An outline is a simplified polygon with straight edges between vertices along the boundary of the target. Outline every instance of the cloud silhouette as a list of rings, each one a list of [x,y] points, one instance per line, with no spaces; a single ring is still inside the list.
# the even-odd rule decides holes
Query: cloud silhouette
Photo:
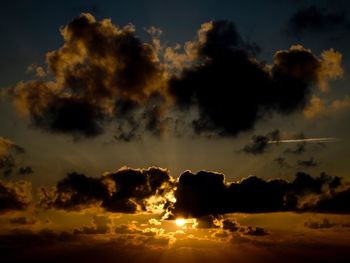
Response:
[[[266,180],[253,176],[243,179],[239,182],[233,183],[225,183],[225,175],[212,172],[201,171],[196,174],[186,171],[179,178],[175,193],[176,202],[169,208],[171,217],[200,217],[210,215],[214,215],[237,212],[253,213],[268,212],[293,211],[304,211],[316,209],[317,208],[303,206],[303,201],[306,197],[314,195],[321,198],[326,192],[333,191],[342,185],[340,177],[333,177],[323,173],[317,177],[312,177],[308,174],[300,172],[297,173],[294,181],[290,182],[280,179]],[[320,203],[315,207],[320,207],[319,211],[327,211],[326,206],[333,207],[333,212],[337,212],[337,208],[333,200],[323,201],[320,198]],[[348,196],[341,196],[340,200]]]
[[[11,211],[20,210],[24,210],[30,206],[32,199],[32,192],[31,183],[23,180],[15,182],[0,180],[0,214]]]
[[[62,46],[46,55],[48,70],[52,77],[51,81],[39,80],[34,80],[19,83],[9,91],[19,112],[29,116],[34,125],[48,131],[79,136],[95,136],[103,132],[105,124],[115,119],[125,121],[128,125],[128,115],[122,115],[129,111],[133,111],[135,118],[141,122],[144,117],[147,127],[148,118],[153,121],[157,117],[151,115],[159,113],[155,111],[149,111],[145,114],[146,106],[149,97],[160,93],[163,80],[162,69],[154,49],[150,44],[144,43],[136,36],[134,26],[130,24],[122,28],[113,25],[109,19],[98,21],[90,14],[83,13],[60,30],[64,41]],[[121,103],[131,105],[126,112],[120,111]],[[137,113],[141,116],[137,119]],[[156,102],[152,101],[152,106]]]
[[[107,173],[98,178],[88,176],[74,172],[68,174],[65,178],[58,182],[54,191],[50,191],[44,188],[41,189],[41,195],[40,206],[47,209],[52,208],[68,210],[79,210],[91,207],[101,207],[108,211],[115,212],[134,213],[148,210],[152,204],[148,199],[153,196],[161,198],[157,204],[166,202],[165,193],[167,193],[172,185],[172,179],[169,175],[167,170],[156,167],[151,167],[147,169],[140,169],[122,168],[113,173]]]
[[[256,60],[254,46],[244,41],[237,31],[233,23],[226,21],[214,21],[202,25],[193,53],[195,54],[194,63],[184,68],[181,74],[170,79],[169,86],[170,92],[175,98],[177,106],[184,111],[194,107],[198,112],[198,118],[194,119],[192,123],[195,133],[212,133],[227,136],[237,135],[239,132],[251,129],[268,112],[274,111],[283,114],[289,114],[302,109],[307,105],[310,98],[312,84],[326,86],[327,79],[335,77],[338,73],[326,67],[329,56],[317,57],[309,50],[299,45],[294,45],[288,50],[277,51],[274,56],[272,65],[267,65]],[[332,54],[336,52],[327,51]]]

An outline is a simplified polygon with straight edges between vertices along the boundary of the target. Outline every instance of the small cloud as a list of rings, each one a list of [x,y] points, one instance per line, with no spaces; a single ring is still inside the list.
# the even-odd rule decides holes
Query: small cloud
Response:
[[[268,234],[263,228],[259,227],[254,228],[252,227],[248,227],[245,233],[246,235],[257,236],[264,236]]]
[[[272,145],[271,142],[272,141],[276,143],[280,141],[281,136],[280,135],[280,131],[277,129],[265,135],[254,135],[251,140],[251,143],[245,145],[243,149],[242,150],[243,152],[255,155],[259,155],[265,153],[268,148]]]
[[[315,167],[319,165],[319,163],[315,161],[313,157],[312,157],[308,160],[298,160],[297,163],[299,166],[308,167]]]
[[[308,221],[304,223],[304,226],[311,229],[323,229],[332,228],[339,225],[339,224],[331,222],[329,219],[325,218],[321,222],[315,221]]]
[[[20,167],[17,172],[18,174],[23,175],[28,175],[34,173],[33,169],[31,168],[33,167],[27,166],[23,166],[25,167]]]
[[[8,221],[13,224],[24,225],[32,225],[38,222],[39,221],[35,218],[30,218],[23,216],[19,217],[12,218]]]
[[[288,168],[291,166],[286,162],[285,158],[281,157],[277,157],[279,158],[274,159],[274,163],[275,163],[281,168]]]

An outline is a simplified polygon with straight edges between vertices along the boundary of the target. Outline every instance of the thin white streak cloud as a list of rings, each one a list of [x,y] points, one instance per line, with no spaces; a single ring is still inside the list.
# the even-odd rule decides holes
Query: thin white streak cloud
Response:
[[[268,141],[268,144],[286,143],[327,143],[340,142],[341,140],[342,139],[331,137],[326,137],[322,138],[312,138],[298,139],[294,139],[276,140],[272,140]]]

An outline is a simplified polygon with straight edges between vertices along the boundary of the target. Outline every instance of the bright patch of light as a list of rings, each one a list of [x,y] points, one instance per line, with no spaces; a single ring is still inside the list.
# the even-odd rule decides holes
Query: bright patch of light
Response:
[[[182,218],[179,218],[175,220],[175,224],[180,227],[184,226],[186,224],[186,220]]]

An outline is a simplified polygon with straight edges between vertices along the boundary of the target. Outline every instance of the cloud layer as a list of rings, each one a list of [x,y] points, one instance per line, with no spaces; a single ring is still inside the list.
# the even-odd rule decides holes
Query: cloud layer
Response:
[[[341,54],[331,49],[325,51],[318,57],[309,50],[299,45],[292,45],[289,50],[276,51],[271,65],[259,61],[255,58],[260,47],[244,40],[232,22],[222,20],[204,23],[193,40],[186,42],[183,48],[179,46],[173,47],[162,45],[159,38],[161,31],[153,27],[148,31],[152,36],[152,43],[143,42],[136,34],[134,26],[130,25],[123,27],[115,26],[108,18],[98,21],[90,14],[82,14],[61,29],[64,44],[56,50],[47,53],[46,59],[48,75],[43,74],[37,79],[19,83],[8,91],[19,113],[29,116],[34,126],[51,132],[69,134],[76,136],[95,136],[104,132],[108,123],[113,125],[116,139],[128,141],[138,137],[145,131],[159,135],[169,130],[173,133],[171,123],[179,125],[179,120],[174,113],[180,110],[187,114],[190,126],[195,133],[225,136],[233,136],[239,133],[253,128],[257,122],[270,113],[288,114],[304,110],[309,104],[314,86],[318,86],[324,91],[328,89],[328,80],[342,77]]]
[[[347,182],[336,176],[332,176],[322,173],[317,177],[313,177],[309,174],[302,172],[296,173],[294,181],[279,179],[267,180],[254,176],[247,177],[235,182],[225,182],[225,175],[215,172],[202,171],[195,173],[186,170],[176,181],[165,168],[153,167],[142,169],[135,169],[124,167],[115,172],[106,173],[99,177],[91,177],[74,172],[69,174],[50,189],[41,187],[38,206],[44,209],[56,209],[70,211],[79,211],[87,209],[93,209],[93,211],[105,211],[115,213],[142,213],[157,214],[164,219],[170,219],[180,217],[189,217],[202,218],[206,216],[215,216],[234,212],[251,213],[281,212],[292,211],[305,212],[310,211],[336,213],[349,213],[350,189]],[[23,210],[29,207],[32,203],[31,183],[24,181],[12,182],[0,181],[0,211]]]

